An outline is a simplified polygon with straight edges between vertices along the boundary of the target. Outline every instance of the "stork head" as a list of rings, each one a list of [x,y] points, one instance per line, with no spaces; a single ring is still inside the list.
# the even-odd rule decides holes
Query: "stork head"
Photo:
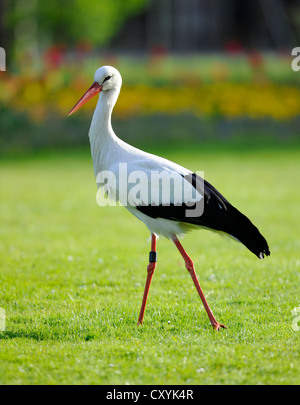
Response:
[[[109,92],[114,90],[119,92],[122,84],[122,79],[120,74],[117,69],[111,66],[103,66],[96,70],[94,77],[94,82],[92,85],[80,99],[70,111],[68,115],[71,115],[90,99],[102,91],[105,92]]]
[[[120,74],[118,70],[111,66],[102,66],[102,67],[96,70],[94,77],[94,82],[98,83],[102,88],[101,92],[102,91],[108,91],[114,89],[118,89],[120,88],[122,83],[122,79]]]

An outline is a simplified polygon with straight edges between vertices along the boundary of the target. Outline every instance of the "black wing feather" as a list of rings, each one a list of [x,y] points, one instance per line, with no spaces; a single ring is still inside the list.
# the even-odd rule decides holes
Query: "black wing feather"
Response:
[[[193,217],[186,217],[186,210],[191,210],[193,207],[184,204],[179,206],[173,204],[169,205],[149,206],[138,206],[137,208],[139,211],[152,218],[163,218],[180,222],[197,225],[217,231],[225,232],[238,240],[242,243],[252,252],[260,258],[271,255],[267,242],[259,231],[247,217],[230,204],[228,200],[215,188],[208,182],[204,180],[204,209],[202,215]],[[201,178],[194,173],[193,176],[193,186],[196,179],[203,181]]]

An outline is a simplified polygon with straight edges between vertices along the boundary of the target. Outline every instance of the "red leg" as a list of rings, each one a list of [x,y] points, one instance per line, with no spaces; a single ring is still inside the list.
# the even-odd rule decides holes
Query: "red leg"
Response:
[[[195,271],[193,261],[188,255],[179,241],[175,235],[174,235],[172,239],[182,256],[185,262],[186,267],[190,274],[192,278],[197,290],[200,297],[202,301],[208,316],[212,325],[214,329],[219,330],[221,326],[223,328],[227,328],[227,327],[219,323],[218,323],[211,310],[205,297],[200,285]]]
[[[145,310],[148,295],[151,282],[156,266],[156,242],[157,238],[155,234],[152,234],[151,249],[148,267],[147,268],[147,278],[145,287],[144,292],[143,299],[140,312],[138,321],[138,325],[143,323],[143,321]]]

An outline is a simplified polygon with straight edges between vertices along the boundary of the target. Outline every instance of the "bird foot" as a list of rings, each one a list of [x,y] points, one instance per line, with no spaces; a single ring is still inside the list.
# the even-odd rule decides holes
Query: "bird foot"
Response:
[[[225,325],[221,324],[216,321],[215,321],[211,323],[213,327],[214,330],[219,331],[221,327],[225,329],[227,329],[227,327]]]

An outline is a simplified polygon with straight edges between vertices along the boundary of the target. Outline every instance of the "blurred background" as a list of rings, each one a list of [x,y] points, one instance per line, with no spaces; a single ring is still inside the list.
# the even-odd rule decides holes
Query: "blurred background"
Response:
[[[0,156],[21,155],[48,149],[81,148],[88,150],[87,132],[96,100],[92,101],[70,118],[66,114],[92,82],[94,71],[102,65],[109,64],[119,69],[123,78],[123,88],[113,116],[113,125],[116,133],[123,139],[140,147],[154,144],[158,139],[161,144],[196,142],[207,145],[213,141],[245,144],[254,143],[258,147],[264,144],[298,143],[299,134],[300,88],[300,73],[292,70],[292,49],[300,44],[300,0],[294,0],[114,0],[77,0],[45,2],[41,0],[0,0],[0,46],[6,50],[6,71],[0,72]]]

